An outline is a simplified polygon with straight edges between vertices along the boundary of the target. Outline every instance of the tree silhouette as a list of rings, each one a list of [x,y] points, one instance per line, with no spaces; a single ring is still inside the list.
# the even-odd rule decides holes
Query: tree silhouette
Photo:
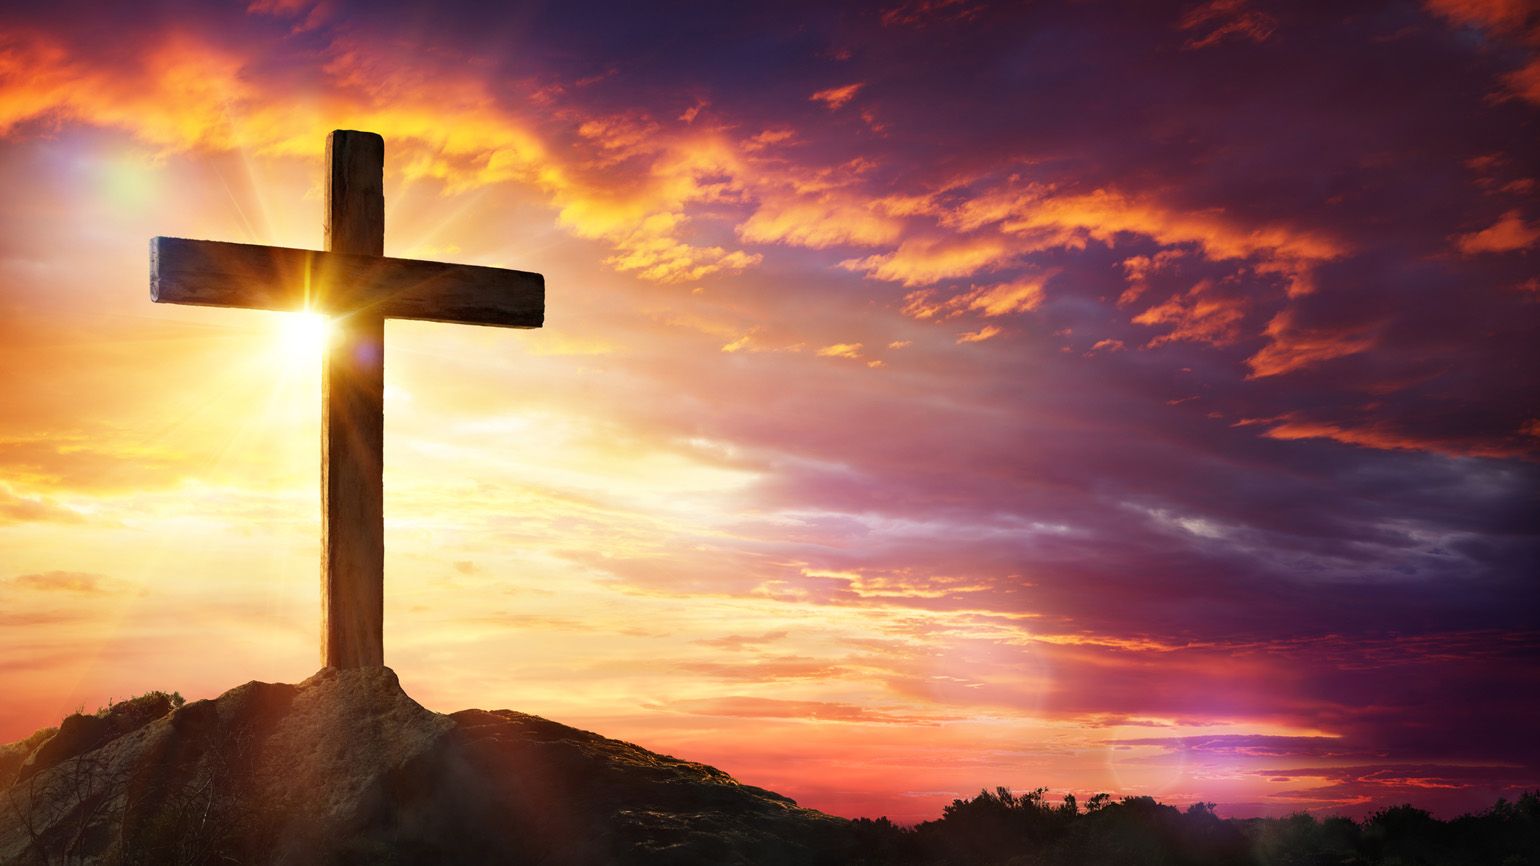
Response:
[[[1223,819],[1212,802],[1195,802],[1182,811],[1148,797],[1090,796],[1083,811],[1072,793],[1055,806],[1045,801],[1046,788],[1019,795],[1005,787],[953,801],[938,819],[905,829],[884,819],[852,821],[849,863],[913,866],[1080,866],[1084,864],[1117,864],[1121,866],[1537,866],[1540,862],[1540,792],[1526,793],[1516,801],[1500,800],[1489,810],[1444,821],[1408,804],[1375,812],[1361,824],[1340,816],[1318,819],[1304,812],[1281,818]]]

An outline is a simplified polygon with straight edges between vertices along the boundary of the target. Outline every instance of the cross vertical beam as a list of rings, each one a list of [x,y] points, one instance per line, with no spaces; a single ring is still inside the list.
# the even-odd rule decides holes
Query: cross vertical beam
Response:
[[[322,561],[322,659],[324,666],[351,668],[383,665],[383,365],[384,317],[378,308],[366,306],[335,318],[323,361],[321,437]],[[383,138],[375,133],[339,130],[328,135],[325,195],[325,250],[373,257],[384,255]],[[329,287],[323,283],[315,288],[323,297]]]
[[[383,665],[383,322],[386,318],[538,329],[544,322],[545,279],[537,273],[481,266],[383,257],[383,139],[374,133],[339,130],[327,137],[325,196],[325,251],[166,237],[150,240],[150,296],[157,303],[290,311],[308,309],[332,317],[333,335],[323,354],[322,399],[322,662],[327,667],[373,667]]]

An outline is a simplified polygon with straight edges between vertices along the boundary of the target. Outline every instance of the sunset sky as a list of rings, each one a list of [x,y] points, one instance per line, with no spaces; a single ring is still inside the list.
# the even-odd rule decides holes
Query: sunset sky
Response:
[[[205,699],[248,680],[299,682],[319,666],[319,345],[313,325],[292,314],[151,304],[147,245],[156,234],[320,249],[324,139],[336,127],[385,136],[386,254],[532,270],[547,276],[547,326],[534,332],[404,321],[386,326],[386,662],[430,709],[514,708],[705,763],[834,814],[920,821],[987,785],[1218,802],[1221,814],[1350,813],[1408,801],[1448,816],[1540,784],[1540,11],[1528,0],[1335,3],[898,0],[856,4],[477,4],[277,0],[100,4],[65,0],[0,14],[0,742],[151,688]]]

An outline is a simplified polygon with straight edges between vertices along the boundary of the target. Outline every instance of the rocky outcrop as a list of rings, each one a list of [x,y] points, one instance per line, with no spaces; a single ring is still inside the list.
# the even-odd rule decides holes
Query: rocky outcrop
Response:
[[[252,682],[218,697],[173,709],[168,702],[136,701],[100,716],[72,716],[51,736],[35,737],[0,753],[15,769],[0,795],[0,863],[321,863],[700,864],[840,863],[846,822],[807,809],[771,792],[738,783],[719,770],[646,751],[638,747],[517,712],[469,710],[447,716],[427,711],[404,693],[390,669],[325,670],[297,686]]]

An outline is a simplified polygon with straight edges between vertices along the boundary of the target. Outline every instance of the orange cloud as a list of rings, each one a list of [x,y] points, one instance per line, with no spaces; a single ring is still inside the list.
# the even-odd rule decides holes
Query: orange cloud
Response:
[[[1305,329],[1296,326],[1291,312],[1286,310],[1272,317],[1263,332],[1271,342],[1245,361],[1252,370],[1248,378],[1254,379],[1277,375],[1312,366],[1325,361],[1366,351],[1376,343],[1371,329]]]
[[[884,27],[905,26],[920,28],[935,22],[967,21],[977,17],[985,8],[984,3],[973,3],[968,0],[910,0],[882,12],[880,20]]]
[[[562,225],[578,236],[605,240],[616,250],[606,263],[652,282],[683,282],[746,270],[761,261],[760,255],[716,245],[697,245],[684,240],[688,206],[740,195],[735,179],[746,173],[739,151],[714,129],[667,135],[647,116],[580,116],[575,148],[551,148],[536,122],[501,107],[484,79],[401,65],[398,55],[341,38],[322,69],[334,86],[321,96],[291,97],[280,83],[263,85],[254,72],[255,58],[184,35],[171,35],[144,50],[136,66],[106,66],[40,34],[10,34],[0,50],[0,134],[34,118],[47,117],[121,129],[162,150],[240,151],[248,154],[313,157],[330,129],[341,126],[374,129],[390,142],[390,169],[410,178],[437,178],[451,193],[509,181],[529,184],[545,192]],[[628,173],[623,184],[605,170],[626,160],[641,163],[646,170]]]
[[[716,273],[738,273],[761,262],[763,255],[727,250],[719,246],[701,247],[682,242],[671,236],[648,236],[639,233],[626,236],[619,241],[621,252],[604,260],[606,264],[621,272],[633,271],[639,278],[659,282],[695,281]]]
[[[1524,0],[1424,0],[1428,9],[1456,24],[1477,26],[1500,33],[1522,32],[1528,27],[1533,11],[1533,4]]]
[[[1457,26],[1477,27],[1496,35],[1512,38],[1532,49],[1540,46],[1540,16],[1536,16],[1534,4],[1525,0],[1424,0],[1429,10]],[[1522,67],[1500,76],[1510,95],[1540,105],[1540,57],[1531,55]]]
[[[796,656],[783,656],[744,662],[698,661],[679,664],[681,670],[721,679],[742,682],[768,682],[792,679],[825,679],[841,675],[844,670],[841,665],[808,657]]]
[[[14,32],[0,39],[0,133],[8,133],[19,123],[42,117],[80,121],[130,130],[150,144],[173,150],[202,146],[225,150],[235,146],[238,138],[225,109],[252,101],[255,89],[241,77],[242,60],[186,37],[172,36],[138,54],[135,67],[95,67],[89,60],[73,57],[64,43],[39,33]],[[261,121],[264,126],[276,119],[268,116]],[[271,142],[276,149],[284,143]]]
[[[862,355],[863,343],[842,343],[829,345],[817,350],[816,354],[821,357],[833,357],[853,359],[859,359]]]
[[[1146,292],[1149,277],[1184,255],[1180,245],[1194,244],[1208,260],[1251,259],[1254,275],[1281,277],[1288,298],[1314,293],[1313,266],[1346,254],[1344,245],[1317,233],[1280,226],[1239,227],[1216,212],[1184,212],[1106,189],[1082,195],[1061,196],[1045,185],[1012,183],[947,208],[939,194],[895,203],[909,213],[929,213],[942,226],[963,233],[961,238],[912,237],[896,250],[841,262],[843,267],[909,286],[923,286],[1007,264],[1023,253],[1054,247],[1080,247],[1090,240],[1113,245],[1119,233],[1141,234],[1171,248],[1150,256],[1135,256],[1123,261],[1129,284],[1117,303],[1130,304]],[[1227,346],[1240,338],[1247,302],[1221,295],[1202,283],[1133,317],[1136,324],[1169,326],[1170,330],[1148,342],[1147,348],[1182,340]],[[1041,280],[1004,284],[943,299],[930,290],[907,294],[902,311],[912,318],[948,318],[969,310],[989,317],[1031,309],[1041,300]],[[1280,372],[1367,348],[1369,339],[1338,340],[1328,345],[1285,329],[1289,317],[1281,315],[1264,335],[1273,343],[1259,354],[1253,369]]]
[[[38,494],[17,492],[8,485],[0,484],[0,525],[28,522],[81,523],[87,519],[83,513],[59,504]]]
[[[937,724],[943,719],[894,713],[843,703],[816,701],[798,701],[748,696],[732,696],[719,698],[675,701],[670,706],[686,712],[705,715],[756,718],[787,718],[842,722],[892,724]]]
[[[984,236],[964,239],[936,238],[919,238],[904,241],[895,251],[841,261],[840,267],[853,271],[864,271],[868,277],[913,286],[929,285],[944,279],[965,276],[1002,265],[1015,256],[1016,251],[1001,238]]]
[[[957,313],[950,310],[949,303],[945,300],[937,301],[935,290],[918,290],[905,295],[903,305],[901,309],[902,314],[917,319],[947,318]]]
[[[1034,236],[1042,246],[1082,245],[1087,237],[1111,245],[1117,234],[1125,232],[1145,235],[1168,247],[1188,243],[1197,245],[1212,260],[1242,258],[1258,255],[1307,263],[1335,258],[1347,252],[1343,244],[1320,234],[1278,225],[1254,227],[1237,226],[1218,212],[1186,212],[1169,208],[1152,201],[1105,189],[1082,195],[1056,195],[1047,187],[1031,184],[1024,186],[1011,185],[969,200],[942,218],[944,223],[968,230],[996,223],[1005,234]]]
[[[632,114],[628,115],[611,115],[589,119],[578,125],[577,132],[581,137],[596,142],[606,154],[597,162],[602,165],[614,164],[630,158],[650,155],[661,129],[658,124],[645,115]]]
[[[1519,448],[1476,442],[1461,443],[1432,440],[1410,436],[1392,429],[1388,424],[1376,423],[1361,427],[1351,427],[1330,423],[1309,421],[1292,412],[1279,423],[1264,432],[1265,437],[1278,440],[1327,439],[1341,443],[1381,450],[1429,451],[1454,456],[1476,456],[1502,458],[1521,456],[1526,452]]]
[[[1124,260],[1122,264],[1128,286],[1117,300],[1117,305],[1121,307],[1133,303],[1149,289],[1148,281],[1151,276],[1166,268],[1185,254],[1180,249],[1162,250],[1153,256],[1134,256]]]
[[[1038,308],[1043,298],[1043,285],[1047,276],[1031,279],[1026,279],[977,288],[955,299],[965,304],[968,309],[977,311],[988,317],[996,317],[1012,313],[1029,311]]]
[[[858,82],[818,91],[809,96],[810,101],[821,102],[830,110],[837,110],[850,102],[864,86],[864,82]]]
[[[693,123],[699,115],[709,104],[708,100],[698,99],[695,103],[683,111],[677,118],[686,123]]]
[[[767,129],[743,141],[741,146],[747,151],[755,151],[795,139],[795,131],[787,128],[777,128],[775,129]]]
[[[1534,104],[1540,104],[1540,56],[1529,62],[1524,66],[1505,75],[1503,80],[1511,92],[1523,99]]]
[[[986,317],[996,317],[1014,313],[1027,312],[1037,308],[1043,299],[1043,285],[1052,274],[984,286],[975,286],[965,292],[943,299],[936,299],[936,292],[932,290],[920,290],[906,294],[901,312],[905,315],[917,319],[949,319],[967,312],[976,312]]]
[[[891,243],[897,240],[902,230],[901,222],[872,209],[867,201],[852,195],[832,191],[811,195],[772,193],[761,198],[753,215],[737,227],[738,236],[747,242],[760,243],[780,242],[817,249],[846,244],[873,246]]]
[[[1273,33],[1277,26],[1277,20],[1268,14],[1247,8],[1247,0],[1213,0],[1185,12],[1178,26],[1183,31],[1203,30],[1207,31],[1193,36],[1183,46],[1188,49],[1199,49],[1211,46],[1233,37],[1257,43],[1265,42]]]
[[[1461,252],[1467,254],[1507,252],[1527,248],[1540,239],[1540,223],[1532,224],[1525,221],[1517,208],[1506,212],[1492,225],[1480,231],[1456,236],[1453,241]]]
[[[894,250],[843,260],[840,267],[865,273],[867,277],[918,288],[1011,265],[1025,254],[1055,248],[1083,248],[1091,239],[1112,247],[1123,232],[1148,237],[1167,248],[1151,256],[1132,256],[1123,262],[1129,285],[1117,302],[1130,305],[1147,291],[1149,277],[1188,253],[1182,247],[1193,246],[1209,261],[1246,260],[1238,276],[1278,277],[1288,299],[1314,293],[1314,266],[1347,254],[1346,245],[1326,235],[1282,225],[1242,226],[1217,211],[1181,211],[1149,199],[1102,188],[1087,194],[1059,195],[1051,186],[1015,181],[956,200],[965,187],[957,183],[926,194],[891,196],[844,208],[868,221],[876,211],[894,218],[931,217],[947,234],[908,231],[892,220],[881,220],[882,233],[828,232],[827,239],[883,241],[902,231],[908,235]],[[1247,301],[1218,294],[1202,284],[1138,314],[1136,324],[1169,326],[1171,330],[1147,343],[1147,348],[1182,340],[1227,346],[1240,338]],[[901,311],[914,319],[945,319],[970,311],[988,317],[1033,309],[1041,301],[1041,278],[977,287],[945,299],[931,289],[908,293]],[[1315,335],[1300,335],[1285,328],[1289,318],[1280,312],[1264,335],[1272,343],[1255,358],[1254,371],[1282,372],[1368,348],[1368,337],[1322,343]],[[753,235],[812,246],[824,245],[825,237],[796,219],[785,219],[785,228]],[[817,218],[816,209],[798,210],[797,216]]]
[[[1168,325],[1172,330],[1149,341],[1145,347],[1151,348],[1177,341],[1189,341],[1221,346],[1235,342],[1239,337],[1239,326],[1244,317],[1245,301],[1238,299],[1224,297],[1213,293],[1213,284],[1206,280],[1196,284],[1185,293],[1172,296],[1162,303],[1151,307],[1133,318],[1133,323],[1145,325]]]
[[[906,240],[894,251],[843,261],[841,267],[866,271],[866,276],[918,287],[1007,265],[1025,253],[1057,247],[1083,247],[1089,239],[1112,245],[1120,232],[1145,235],[1168,247],[1193,244],[1210,260],[1261,259],[1253,267],[1257,274],[1283,276],[1288,297],[1299,297],[1315,290],[1310,271],[1316,263],[1336,258],[1347,252],[1343,244],[1319,234],[1281,226],[1243,227],[1234,225],[1217,212],[1183,212],[1106,189],[1083,195],[1061,196],[1045,185],[1012,183],[972,197],[955,206],[944,206],[942,193],[893,201],[894,211],[935,216],[938,224],[963,234],[945,238],[917,237]],[[1194,289],[1185,296],[1176,296],[1136,316],[1135,323],[1173,325],[1173,331],[1156,339],[1151,346],[1180,339],[1226,345],[1238,338],[1243,304]],[[968,308],[989,315],[1032,308],[1036,295],[1024,285],[1016,286],[1026,294],[973,292],[943,302],[926,293],[906,296],[905,314],[918,318],[937,318]],[[1132,257],[1124,262],[1130,285],[1118,302],[1131,303],[1145,291],[1147,277],[1182,255],[1181,249],[1170,249],[1151,257]]]
[[[1002,329],[996,326],[991,325],[987,325],[975,331],[962,334],[958,337],[956,342],[959,344],[982,342],[990,339],[1002,333]]]
[[[293,16],[305,11],[311,6],[314,0],[254,0],[247,6],[247,12],[255,14],[265,14],[285,16]]]
[[[104,575],[92,572],[54,571],[18,575],[9,581],[10,585],[18,588],[44,592],[66,592],[82,594],[101,594],[109,591],[112,581]]]
[[[699,639],[693,642],[703,645],[716,647],[728,650],[745,650],[764,644],[781,641],[789,636],[789,632],[785,630],[774,630],[755,635],[728,634],[720,637],[705,639]]]

